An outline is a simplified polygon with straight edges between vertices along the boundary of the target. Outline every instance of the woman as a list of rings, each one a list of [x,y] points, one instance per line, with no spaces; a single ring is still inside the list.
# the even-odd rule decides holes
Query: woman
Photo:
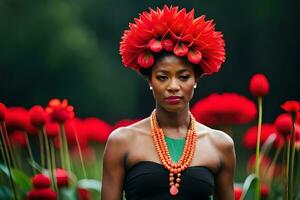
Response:
[[[193,10],[188,13],[184,9],[180,10],[176,7],[165,7],[161,10],[158,8],[149,12],[143,12],[134,24],[130,24],[130,30],[126,30],[123,35],[120,50],[124,65],[140,72],[148,82],[156,103],[155,108],[151,116],[139,122],[125,128],[120,128],[114,131],[108,139],[104,153],[102,188],[102,200],[117,200],[122,199],[124,190],[127,200],[162,200],[166,199],[187,200],[200,200],[210,199],[212,194],[215,199],[233,200],[233,180],[235,165],[235,155],[233,142],[231,138],[223,132],[209,128],[195,121],[189,110],[189,103],[192,97],[199,77],[204,74],[211,74],[218,71],[225,58],[224,42],[221,33],[214,31],[214,26],[211,21],[205,21],[203,16],[195,19]]]

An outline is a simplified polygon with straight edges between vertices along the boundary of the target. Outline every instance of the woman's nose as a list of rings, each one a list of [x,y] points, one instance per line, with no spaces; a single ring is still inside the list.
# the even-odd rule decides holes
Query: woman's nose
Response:
[[[180,88],[178,81],[174,78],[175,79],[170,79],[169,85],[168,86],[168,90],[171,91],[178,91]]]

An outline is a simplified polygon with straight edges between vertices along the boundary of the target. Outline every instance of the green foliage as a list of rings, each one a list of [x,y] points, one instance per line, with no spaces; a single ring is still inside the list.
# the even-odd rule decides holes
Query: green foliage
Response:
[[[243,200],[251,200],[255,199],[255,189],[257,182],[257,178],[255,174],[250,174],[245,180],[243,187],[243,192],[241,198]]]

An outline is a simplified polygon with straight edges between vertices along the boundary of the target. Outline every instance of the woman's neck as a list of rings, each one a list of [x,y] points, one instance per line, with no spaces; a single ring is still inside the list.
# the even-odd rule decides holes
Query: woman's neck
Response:
[[[187,107],[186,109],[176,112],[169,112],[159,107],[156,107],[156,114],[159,125],[164,131],[166,135],[171,136],[180,137],[185,135],[190,123],[190,119],[189,108]]]

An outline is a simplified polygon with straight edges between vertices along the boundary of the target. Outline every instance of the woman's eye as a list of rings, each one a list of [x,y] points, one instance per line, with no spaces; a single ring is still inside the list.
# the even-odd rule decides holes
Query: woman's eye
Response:
[[[160,75],[156,77],[158,78],[156,79],[161,80],[166,80],[167,78],[167,76]]]
[[[181,75],[179,78],[182,80],[186,80],[190,78],[190,76],[188,75]]]

